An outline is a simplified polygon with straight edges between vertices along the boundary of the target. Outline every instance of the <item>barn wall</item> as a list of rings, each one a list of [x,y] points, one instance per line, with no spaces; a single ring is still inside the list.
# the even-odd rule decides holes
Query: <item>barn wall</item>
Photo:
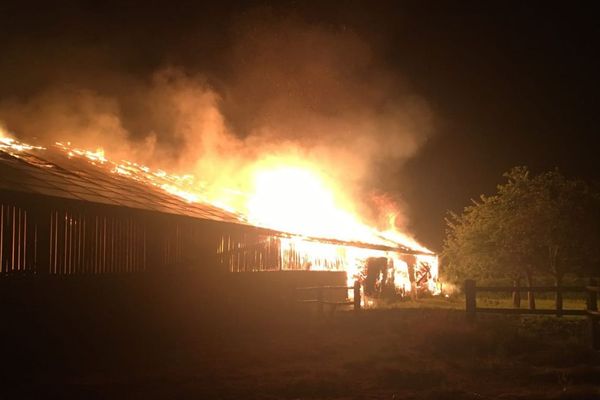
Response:
[[[224,228],[215,222],[96,204],[0,192],[0,278],[18,275],[91,275],[169,270],[199,266],[216,265],[216,249]]]

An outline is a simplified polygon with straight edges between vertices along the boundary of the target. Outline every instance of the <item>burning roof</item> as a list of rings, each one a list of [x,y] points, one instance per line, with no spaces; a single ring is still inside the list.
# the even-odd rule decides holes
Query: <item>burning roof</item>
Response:
[[[188,177],[172,175],[160,170],[154,171],[147,167],[128,161],[116,163],[105,158],[101,149],[94,152],[73,148],[69,144],[57,143],[49,148],[25,144],[9,138],[0,138],[0,190],[12,191],[129,208],[186,216],[194,218],[248,225],[252,225],[242,215],[199,199],[195,194],[179,189]],[[433,254],[433,253],[386,240],[378,243],[301,235],[261,227],[274,234],[287,237],[300,236],[305,240],[337,245],[348,245],[356,247],[415,254]]]
[[[166,192],[161,186],[168,185],[168,180],[163,173],[145,172],[147,180],[156,182],[149,185],[127,176],[126,171],[122,173],[110,173],[119,167],[108,163],[101,154],[93,153],[85,154],[72,152],[63,146],[48,149],[23,145],[19,148],[9,148],[5,142],[0,148],[0,189],[102,204],[146,210],[225,222],[242,223],[241,217],[212,205],[199,202],[187,202],[180,197]],[[133,163],[129,168],[139,168]]]

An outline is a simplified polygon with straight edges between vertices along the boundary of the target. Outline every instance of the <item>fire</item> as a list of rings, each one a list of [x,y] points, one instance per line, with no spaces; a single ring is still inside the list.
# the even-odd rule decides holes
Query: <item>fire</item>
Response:
[[[218,193],[203,191],[202,184],[191,174],[177,175],[125,160],[118,162],[108,159],[101,147],[93,151],[77,148],[68,143],[58,142],[54,145],[69,157],[79,157],[111,172],[145,184],[157,187],[188,202],[205,202],[237,214],[242,221],[289,234],[281,238],[281,256],[283,270],[290,262],[299,263],[304,269],[317,270],[346,270],[349,285],[356,279],[364,279],[369,260],[382,259],[388,260],[380,273],[397,288],[409,292],[419,285],[435,293],[438,273],[438,260],[435,254],[395,228],[395,214],[391,212],[387,229],[379,230],[365,223],[337,183],[316,166],[299,160],[282,158],[270,158],[257,163],[251,169],[248,191],[229,188],[221,189]],[[0,149],[18,157],[19,152],[33,150],[43,150],[45,148],[22,143],[0,132]],[[401,254],[399,245],[415,250],[421,254],[407,257]],[[411,268],[419,268],[414,279],[409,274]],[[368,244],[373,246],[352,246],[348,242]]]
[[[292,167],[281,165],[265,169],[257,169],[254,174],[254,183],[252,193],[249,197],[247,205],[247,215],[250,222],[259,225],[287,232],[310,236],[342,239],[347,240],[359,240],[367,242],[378,241],[375,232],[366,226],[358,222],[352,214],[339,206],[339,197],[335,195],[325,178],[316,171],[308,168]]]

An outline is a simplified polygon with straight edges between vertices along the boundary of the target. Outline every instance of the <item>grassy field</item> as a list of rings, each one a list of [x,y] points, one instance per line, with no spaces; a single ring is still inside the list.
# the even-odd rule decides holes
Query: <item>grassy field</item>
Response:
[[[443,309],[464,310],[465,306],[465,300],[463,295],[455,295],[446,298],[441,296],[428,297],[416,300],[405,299],[400,301],[392,301],[386,300],[372,301],[370,306],[374,308],[392,309],[396,308],[405,309]],[[509,294],[492,296],[483,294],[477,295],[477,307],[484,307],[507,308],[513,308],[512,298]],[[565,296],[563,300],[563,308],[581,310],[586,308],[586,302],[582,295],[573,297]],[[536,299],[536,309],[555,309],[555,300],[550,296],[538,296]],[[521,298],[521,308],[527,308],[528,306],[526,295]]]
[[[256,319],[232,318],[232,324],[217,327],[192,325],[175,329],[162,326],[142,330],[144,336],[107,338],[100,347],[95,341],[70,352],[60,350],[66,344],[54,337],[52,344],[58,350],[47,360],[37,360],[36,373],[3,374],[1,392],[7,398],[41,398],[246,399],[600,399],[600,356],[588,349],[586,320],[582,318],[524,317],[482,315],[475,324],[466,323],[459,299],[429,299],[411,303],[405,302],[387,309],[366,310],[358,314],[344,311],[320,320],[309,312],[275,314]]]

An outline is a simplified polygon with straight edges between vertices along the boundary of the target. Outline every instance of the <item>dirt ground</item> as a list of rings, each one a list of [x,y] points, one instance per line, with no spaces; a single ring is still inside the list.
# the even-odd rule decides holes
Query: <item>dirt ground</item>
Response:
[[[198,321],[186,325],[165,327],[159,323],[149,326],[123,326],[121,330],[81,327],[67,337],[41,329],[37,336],[44,346],[3,346],[14,351],[5,360],[12,360],[10,369],[3,372],[0,379],[2,398],[167,399],[525,399],[600,399],[600,356],[588,349],[586,319],[579,318],[486,316],[471,324],[465,321],[464,312],[448,309],[387,309],[364,311],[356,315],[352,312],[340,312],[321,320],[311,313],[299,311],[285,315],[275,315],[244,319],[234,315],[227,324],[205,325]]]

